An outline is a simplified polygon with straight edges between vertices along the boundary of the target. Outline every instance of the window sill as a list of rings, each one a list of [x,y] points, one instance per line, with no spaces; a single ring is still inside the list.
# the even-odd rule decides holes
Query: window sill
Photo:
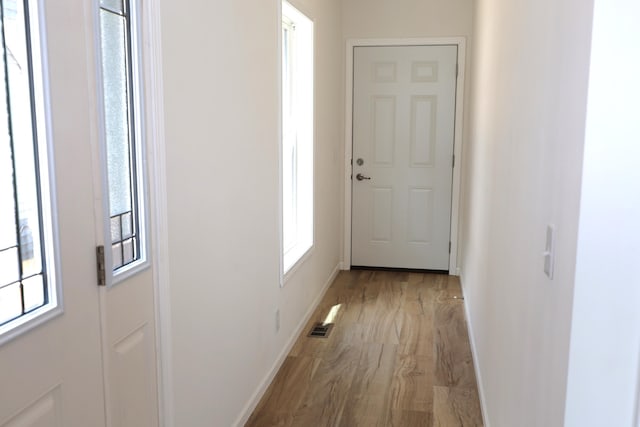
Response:
[[[281,282],[282,288],[294,274],[307,259],[312,255],[314,246],[315,245],[311,244],[306,246],[302,246],[301,249],[294,248],[287,253],[288,257],[296,259],[296,261],[289,264],[289,266],[286,262],[283,266],[283,276]],[[285,254],[285,260],[287,257]]]
[[[49,304],[6,324],[0,328],[0,346],[47,322],[63,313],[63,309],[60,303],[51,303]]]
[[[108,286],[109,287],[115,286],[124,281],[146,270],[151,267],[151,262],[147,259],[143,259],[132,263],[131,264],[121,268],[117,271],[112,273],[113,274],[111,282]]]

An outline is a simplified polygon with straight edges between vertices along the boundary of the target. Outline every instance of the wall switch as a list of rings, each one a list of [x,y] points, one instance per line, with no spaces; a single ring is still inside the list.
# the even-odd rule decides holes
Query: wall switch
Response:
[[[543,254],[544,256],[544,272],[552,281],[554,274],[555,250],[555,245],[556,231],[554,225],[547,225],[546,239],[545,250]]]
[[[280,312],[278,308],[275,312],[275,331],[278,332],[279,332],[280,326]]]

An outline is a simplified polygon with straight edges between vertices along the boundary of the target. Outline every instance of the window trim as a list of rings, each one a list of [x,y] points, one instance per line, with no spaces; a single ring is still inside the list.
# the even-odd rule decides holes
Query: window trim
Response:
[[[46,26],[43,18],[44,12],[43,0],[28,0],[28,42],[32,70],[31,81],[32,88],[31,103],[33,118],[32,126],[35,137],[38,166],[38,177],[43,259],[48,284],[47,289],[49,301],[44,305],[7,323],[0,327],[0,346],[1,346],[64,313],[64,299],[61,274],[58,211],[56,193],[55,164],[52,128],[50,93],[49,66],[46,46],[48,45]]]
[[[100,183],[103,197],[99,207],[103,219],[98,226],[103,237],[104,253],[106,269],[105,274],[106,287],[110,288],[150,268],[150,226],[149,199],[146,154],[146,112],[144,102],[143,58],[140,46],[142,41],[140,4],[138,0],[123,0],[125,9],[129,13],[126,34],[130,42],[130,51],[126,52],[130,66],[130,76],[133,90],[129,97],[132,106],[130,114],[130,129],[134,146],[135,164],[133,165],[135,184],[133,191],[136,192],[140,258],[115,270],[111,267],[113,263],[111,244],[109,189],[107,161],[108,157],[107,153],[103,80],[101,41],[100,0],[94,0],[94,36],[97,107],[99,120],[98,126],[99,130]]]

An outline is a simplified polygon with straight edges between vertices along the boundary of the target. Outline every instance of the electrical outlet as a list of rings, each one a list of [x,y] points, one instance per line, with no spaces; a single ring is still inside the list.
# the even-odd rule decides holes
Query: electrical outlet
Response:
[[[279,332],[280,326],[280,311],[278,308],[275,312],[275,329],[276,333]]]

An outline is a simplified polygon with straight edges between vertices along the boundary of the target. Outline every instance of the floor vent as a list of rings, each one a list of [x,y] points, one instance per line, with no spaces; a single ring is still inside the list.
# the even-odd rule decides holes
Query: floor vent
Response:
[[[334,324],[332,323],[316,323],[312,328],[307,337],[323,338],[327,338]]]

